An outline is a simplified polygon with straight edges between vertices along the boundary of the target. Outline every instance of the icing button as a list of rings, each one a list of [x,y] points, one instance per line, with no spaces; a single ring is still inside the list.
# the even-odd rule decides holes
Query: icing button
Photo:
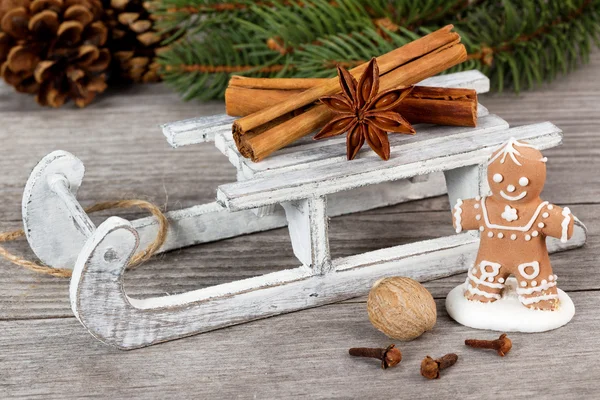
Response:
[[[516,234],[512,234],[510,238],[512,240],[516,240],[517,239],[517,235]]]
[[[494,235],[493,232],[490,231],[490,233],[489,231],[487,236],[490,238],[493,238]]]
[[[537,285],[537,283],[534,279],[531,283],[532,287],[538,286]]]
[[[500,283],[504,283],[505,282],[504,278],[499,278],[498,281]]]
[[[525,238],[526,241],[530,241],[531,240],[531,236],[530,235],[526,235]]]
[[[520,283],[522,287],[528,286],[526,285],[528,284],[524,281],[523,281]]]
[[[545,226],[546,225],[542,222],[541,221],[538,225],[539,228],[544,228]]]
[[[536,231],[533,231],[531,234],[532,237],[536,237],[540,234]]]
[[[501,231],[500,233],[498,233],[497,237],[501,239],[505,236],[504,235]]]
[[[477,202],[475,205],[474,203],[474,208],[477,209],[481,208],[480,207],[480,206]]]
[[[476,215],[476,217],[475,217],[477,221],[481,220],[481,215]]]
[[[549,217],[549,213],[545,212],[542,214],[543,219],[544,218],[548,218]]]
[[[551,204],[547,206],[548,210],[552,210],[554,208],[553,205],[551,205]]]
[[[479,231],[483,232],[484,231],[484,227],[482,226],[480,226],[479,229]]]
[[[553,275],[549,275],[548,280],[550,281],[554,280],[554,276]]]

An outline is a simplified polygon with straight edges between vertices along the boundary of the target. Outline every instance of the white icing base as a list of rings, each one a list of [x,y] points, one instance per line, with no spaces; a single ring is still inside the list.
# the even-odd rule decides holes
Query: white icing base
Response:
[[[485,303],[467,300],[464,296],[465,284],[459,285],[450,292],[446,299],[446,309],[451,318],[463,325],[474,328],[492,330],[503,332],[524,332],[528,333],[543,332],[556,329],[568,323],[575,314],[575,307],[569,296],[563,291],[558,288],[558,296],[560,303],[559,308],[554,311],[543,311],[529,309],[520,303],[516,291],[517,283],[515,278],[511,277],[507,279],[505,288],[501,299],[490,303]]]

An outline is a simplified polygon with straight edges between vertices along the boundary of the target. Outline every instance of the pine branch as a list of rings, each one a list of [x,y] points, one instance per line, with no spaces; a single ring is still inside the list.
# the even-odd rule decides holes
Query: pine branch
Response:
[[[420,10],[407,11],[411,6],[416,10],[416,0],[336,0],[278,1],[256,4],[243,9],[243,17],[239,11],[225,12],[232,22],[222,26],[216,23],[204,30],[205,37],[186,41],[161,58],[167,81],[186,94],[186,98],[222,96],[229,73],[268,76],[323,77],[334,76],[336,63],[351,67],[391,50],[449,23],[454,23],[461,35],[469,53],[469,60],[452,70],[480,69],[490,77],[495,88],[513,87],[517,91],[552,79],[560,72],[566,72],[587,59],[592,45],[600,42],[600,0],[572,0],[563,2],[542,0],[462,1],[420,1]],[[398,25],[393,21],[411,21],[411,30]],[[214,39],[223,42],[216,45]],[[220,50],[229,54],[218,54]]]

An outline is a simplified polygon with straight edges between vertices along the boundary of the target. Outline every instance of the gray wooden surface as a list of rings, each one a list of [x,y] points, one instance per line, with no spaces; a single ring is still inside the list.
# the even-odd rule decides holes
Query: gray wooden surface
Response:
[[[564,146],[545,152],[549,159],[545,199],[568,207],[589,227],[590,237],[587,247],[551,257],[561,287],[571,294],[577,308],[575,319],[564,328],[542,334],[512,334],[514,349],[506,358],[464,347],[463,340],[469,337],[495,337],[497,333],[474,331],[452,322],[444,311],[443,299],[450,289],[465,279],[460,275],[425,284],[438,302],[438,322],[433,331],[410,343],[398,343],[405,356],[400,366],[383,372],[374,360],[349,358],[347,348],[354,346],[385,346],[391,342],[368,323],[364,298],[267,319],[130,352],[118,351],[94,340],[73,317],[68,303],[68,281],[24,271],[0,260],[0,397],[77,398],[285,398],[293,396],[312,398],[474,398],[598,398],[600,389],[600,312],[599,228],[600,224],[600,52],[593,53],[591,63],[543,88],[516,96],[511,94],[482,96],[481,103],[514,125],[550,120],[565,131]],[[234,170],[216,149],[207,144],[172,150],[161,135],[157,124],[223,111],[223,103],[182,103],[168,87],[156,85],[116,89],[82,111],[68,106],[58,111],[38,108],[30,97],[13,94],[10,88],[0,85],[0,191],[3,201],[0,211],[0,231],[20,227],[20,198],[28,174],[40,158],[55,149],[68,150],[83,160],[88,171],[78,197],[84,205],[112,199],[143,198],[174,209],[214,200],[217,185],[235,180]],[[126,290],[137,297],[176,293],[297,266],[285,228],[176,251],[160,256],[126,275]],[[446,196],[333,219],[330,228],[331,248],[334,258],[453,233]],[[456,351],[460,360],[437,381],[427,381],[419,375],[419,363],[425,355],[439,356]],[[8,244],[8,248],[28,255],[26,242]],[[118,214],[127,218],[141,215],[133,211]]]

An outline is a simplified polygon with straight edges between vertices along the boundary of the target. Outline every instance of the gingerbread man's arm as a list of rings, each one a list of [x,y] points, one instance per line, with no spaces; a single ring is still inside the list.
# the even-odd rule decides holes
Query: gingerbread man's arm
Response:
[[[480,205],[480,201],[477,199],[470,199],[464,200],[458,199],[452,210],[453,220],[453,224],[456,231],[458,234],[464,230],[477,230],[481,224],[482,212]]]
[[[538,226],[544,235],[561,239],[561,242],[565,242],[572,237],[574,229],[574,217],[568,207],[563,208],[553,205],[549,205],[545,207],[539,220]]]

